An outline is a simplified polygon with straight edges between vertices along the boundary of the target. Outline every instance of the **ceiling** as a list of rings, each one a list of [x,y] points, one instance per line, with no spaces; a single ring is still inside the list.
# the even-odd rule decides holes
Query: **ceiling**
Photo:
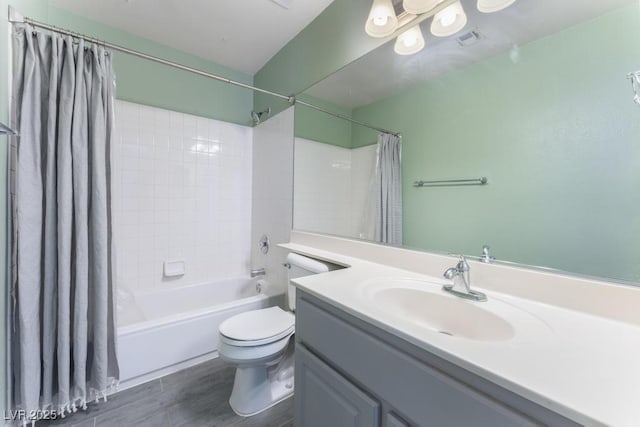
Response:
[[[394,41],[389,42],[359,59],[310,88],[304,93],[346,108],[357,108],[385,98],[421,82],[510,50],[512,61],[517,61],[518,46],[562,30],[638,0],[518,0],[513,5],[502,11],[491,14],[479,13],[475,5],[477,0],[461,0],[469,22],[462,32],[447,38],[439,38],[431,35],[429,30],[430,18],[421,25],[427,46],[419,53],[408,56],[396,55],[393,50]],[[475,44],[461,47],[456,38],[475,29],[481,36]],[[362,25],[367,18],[363,16]]]
[[[50,4],[85,17],[200,57],[251,75],[255,74],[271,58],[324,10],[334,0],[130,0],[49,0]]]

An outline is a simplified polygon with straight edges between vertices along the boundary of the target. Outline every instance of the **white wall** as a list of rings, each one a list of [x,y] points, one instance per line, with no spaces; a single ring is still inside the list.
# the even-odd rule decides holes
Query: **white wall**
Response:
[[[328,233],[345,236],[351,236],[351,217],[350,210],[352,190],[351,185],[352,162],[350,149],[317,142],[301,138],[295,138],[294,185],[294,221],[295,229]]]
[[[270,294],[283,293],[287,282],[286,270],[283,266],[287,252],[275,245],[288,242],[292,225],[293,187],[294,108],[291,107],[254,128],[253,159],[253,189],[251,250],[252,268],[265,268],[267,273],[265,278],[270,285],[265,291]],[[271,239],[271,248],[267,255],[260,253],[258,246],[259,239],[264,233]]]
[[[375,171],[377,152],[377,145],[375,144],[354,149],[351,150],[352,162],[351,185],[351,218],[352,236],[358,238],[370,240],[374,240],[374,216],[375,200],[374,195]]]
[[[250,257],[252,146],[253,130],[248,127],[121,101],[116,101],[116,121],[117,135],[114,150],[114,236],[116,240],[117,280],[119,286],[132,290],[166,285],[185,285],[227,277],[246,276]],[[175,279],[163,278],[163,261],[176,259],[186,260],[186,275]]]
[[[310,231],[349,237],[372,239],[373,235],[372,225],[373,203],[372,184],[376,158],[376,144],[355,149],[349,149],[295,137],[294,205],[294,229]]]

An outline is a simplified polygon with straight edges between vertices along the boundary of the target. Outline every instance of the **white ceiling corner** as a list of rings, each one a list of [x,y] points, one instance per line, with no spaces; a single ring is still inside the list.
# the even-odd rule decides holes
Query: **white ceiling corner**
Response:
[[[87,18],[200,57],[251,75],[258,71],[283,47],[320,14],[334,0],[230,0],[226,1],[192,0],[49,0],[50,4]]]

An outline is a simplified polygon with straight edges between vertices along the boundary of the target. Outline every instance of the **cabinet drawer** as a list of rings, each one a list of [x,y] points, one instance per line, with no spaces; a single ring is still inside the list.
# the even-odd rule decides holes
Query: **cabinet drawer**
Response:
[[[443,426],[506,427],[539,425],[526,416],[506,405],[469,387],[462,383],[399,351],[360,329],[323,310],[307,300],[303,295],[298,298],[296,318],[296,332],[298,341],[311,349],[365,389],[370,390],[380,399],[387,402],[404,417],[413,424],[428,426]]]

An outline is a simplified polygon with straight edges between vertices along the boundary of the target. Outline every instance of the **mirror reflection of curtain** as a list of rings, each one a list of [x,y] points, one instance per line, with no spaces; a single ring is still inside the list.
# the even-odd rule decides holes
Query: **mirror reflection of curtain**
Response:
[[[14,332],[14,399],[18,409],[25,409],[31,420],[38,419],[37,410],[54,410],[63,415],[103,396],[115,385],[119,372],[116,356],[110,198],[110,154],[113,131],[114,78],[110,54],[102,47],[54,35],[46,35],[27,27],[19,27],[13,35],[14,65],[14,112],[20,136],[17,147],[12,200],[14,236],[13,246],[15,327]]]
[[[381,132],[378,136],[378,143],[375,182],[375,217],[374,221],[375,233],[375,240],[387,244],[402,245],[402,182],[401,159],[401,137]]]

